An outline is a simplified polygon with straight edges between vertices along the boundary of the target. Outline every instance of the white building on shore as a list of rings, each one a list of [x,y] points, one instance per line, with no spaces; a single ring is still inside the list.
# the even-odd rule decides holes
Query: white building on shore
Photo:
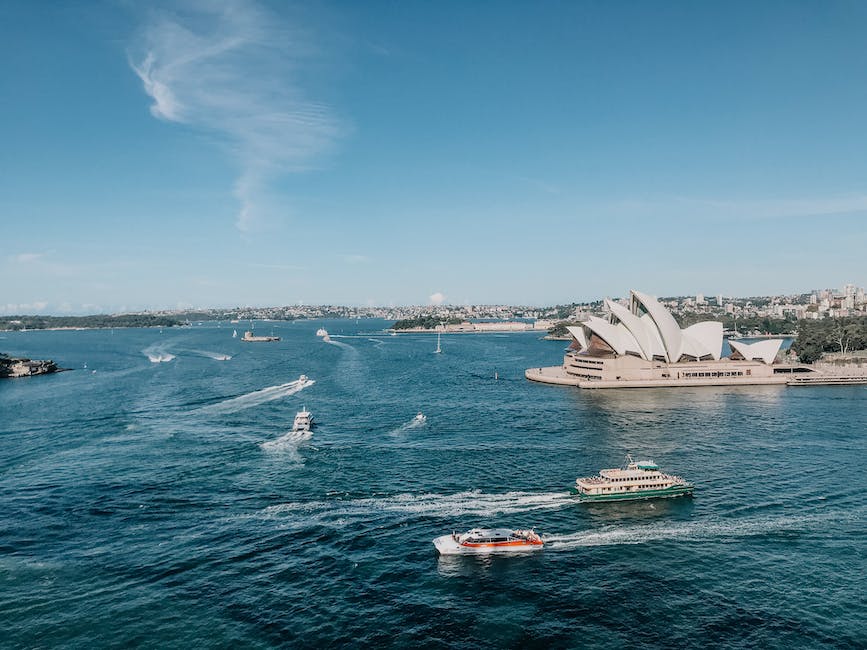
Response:
[[[567,328],[573,339],[561,367],[530,369],[525,373],[528,379],[549,383],[575,385],[585,388],[746,384],[786,384],[795,372],[811,372],[810,368],[798,365],[774,364],[783,339],[772,339],[750,344],[730,341],[732,352],[728,357],[722,357],[723,343],[723,324],[715,321],[700,322],[682,329],[669,311],[652,296],[632,290],[627,306],[610,300],[604,302],[609,313],[607,318],[591,317],[579,325]]]

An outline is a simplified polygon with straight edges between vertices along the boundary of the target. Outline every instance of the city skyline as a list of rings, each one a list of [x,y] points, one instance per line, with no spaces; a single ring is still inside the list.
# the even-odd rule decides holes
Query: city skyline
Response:
[[[11,2],[1,32],[9,54],[0,109],[0,218],[5,246],[0,258],[0,314],[110,312],[169,308],[307,304],[362,305],[478,304],[554,305],[619,294],[634,284],[655,295],[784,295],[852,283],[862,286],[867,237],[867,164],[861,155],[867,142],[858,107],[864,105],[867,8],[854,4],[600,5],[588,4],[412,4],[159,3],[146,7],[99,1],[71,6]]]

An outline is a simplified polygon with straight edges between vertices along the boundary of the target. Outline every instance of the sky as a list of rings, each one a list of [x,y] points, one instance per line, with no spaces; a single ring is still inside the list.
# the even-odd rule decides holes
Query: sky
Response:
[[[464,1],[176,2],[0,0],[0,314],[88,313],[151,309],[309,304],[386,305],[445,303],[548,305],[625,295],[631,287],[655,295],[768,295],[867,282],[867,4],[860,2]]]

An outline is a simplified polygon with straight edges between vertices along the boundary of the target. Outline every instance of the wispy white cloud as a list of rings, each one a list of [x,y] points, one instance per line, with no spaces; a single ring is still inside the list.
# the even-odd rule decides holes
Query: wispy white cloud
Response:
[[[11,260],[19,264],[29,264],[40,261],[45,257],[45,253],[31,253],[20,253],[16,255],[12,256]]]
[[[533,187],[540,191],[549,194],[560,194],[561,192],[560,188],[553,184],[534,178],[523,176],[515,176],[516,179]]]
[[[269,202],[266,196],[275,178],[284,173],[308,170],[321,155],[329,151],[345,128],[328,105],[307,98],[302,78],[318,57],[315,49],[299,30],[280,17],[250,2],[232,1],[217,3],[192,3],[173,10],[154,10],[149,14],[130,53],[130,65],[142,81],[146,93],[152,98],[151,113],[159,119],[188,125],[212,133],[226,143],[237,163],[240,172],[233,191],[240,204],[235,226],[243,232],[254,229],[268,219]]]
[[[697,201],[698,205],[703,205],[711,209],[741,215],[746,217],[767,218],[791,218],[843,214],[867,211],[867,195],[855,195],[802,198],[754,200],[705,200]],[[686,203],[696,203],[695,200],[685,199]]]
[[[270,263],[252,263],[248,266],[255,268],[260,268],[272,270],[289,271],[306,271],[305,267],[298,265],[294,265]]]
[[[742,221],[804,218],[817,216],[848,215],[867,211],[867,195],[857,193],[842,195],[762,199],[734,199],[681,196],[628,199],[600,204],[593,208],[611,216],[644,218],[650,216],[663,214],[670,217],[693,220],[700,219],[715,221]]]
[[[371,262],[370,258],[364,255],[356,254],[348,254],[343,256],[343,261],[347,264],[353,265],[364,264]]]

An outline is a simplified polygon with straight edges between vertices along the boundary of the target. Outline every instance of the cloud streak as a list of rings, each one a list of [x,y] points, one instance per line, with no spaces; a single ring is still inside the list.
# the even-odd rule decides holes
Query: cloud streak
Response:
[[[342,256],[344,263],[351,265],[366,264],[370,262],[370,258],[364,255],[358,254],[347,254]]]
[[[44,253],[20,253],[10,258],[15,262],[19,264],[29,264],[40,261],[45,255]]]
[[[663,198],[625,200],[601,204],[593,207],[607,215],[631,218],[644,218],[648,216],[663,214],[673,218],[687,219],[694,221],[698,219],[731,223],[732,220],[750,222],[758,220],[795,219],[815,217],[856,215],[867,210],[867,194],[850,194],[820,197],[804,197],[773,199],[722,199],[680,196]]]
[[[344,129],[329,105],[308,99],[303,80],[317,56],[314,48],[286,21],[249,2],[187,4],[182,11],[156,10],[149,13],[129,54],[130,64],[152,100],[151,113],[160,120],[188,125],[216,136],[228,147],[240,170],[232,192],[240,202],[235,226],[242,231],[253,230],[268,220],[271,209],[267,196],[272,184],[280,175],[309,169],[319,157],[331,150]]]

